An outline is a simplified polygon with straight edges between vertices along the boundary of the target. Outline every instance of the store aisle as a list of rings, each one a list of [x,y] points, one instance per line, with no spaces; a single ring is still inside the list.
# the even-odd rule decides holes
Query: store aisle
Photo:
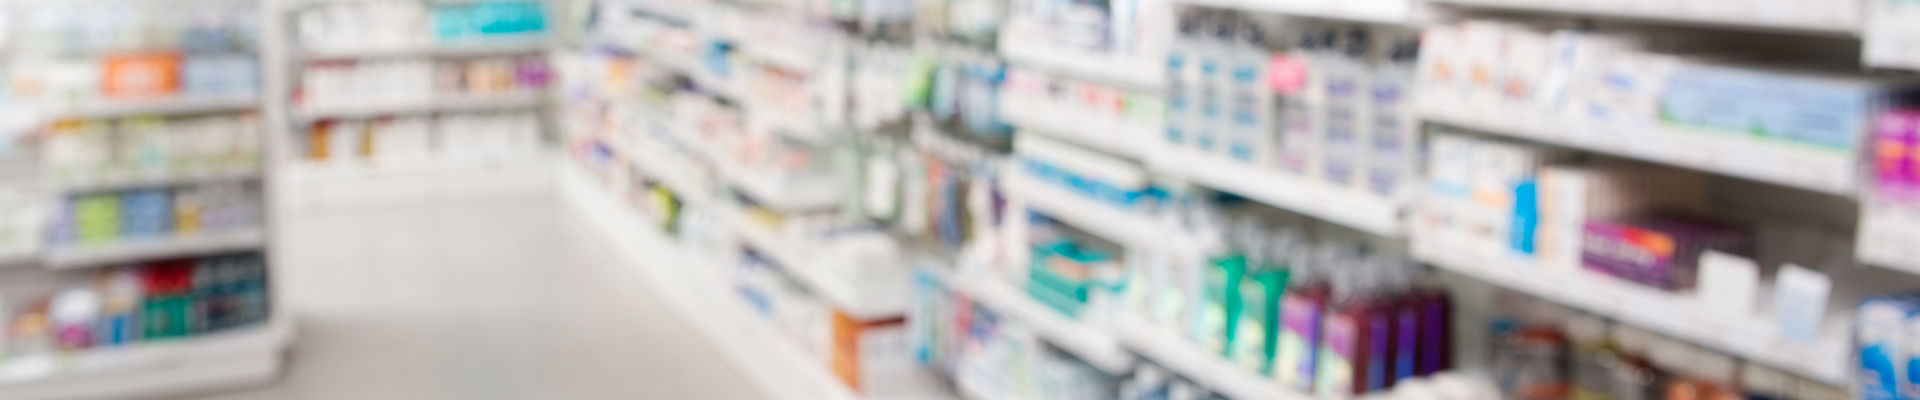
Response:
[[[678,315],[623,265],[603,241],[549,195],[514,199],[473,200],[307,212],[288,218],[283,262],[291,266],[281,286],[298,316],[299,333],[285,377],[272,387],[211,397],[220,400],[285,399],[735,399],[764,398]]]

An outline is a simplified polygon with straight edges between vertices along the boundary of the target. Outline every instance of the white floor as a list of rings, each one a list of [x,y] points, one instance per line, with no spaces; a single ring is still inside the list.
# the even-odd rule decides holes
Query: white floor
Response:
[[[406,203],[303,211],[284,219],[283,275],[278,283],[298,317],[299,333],[284,377],[271,387],[207,397],[211,399],[741,399],[766,398],[675,313],[615,256],[608,243],[596,236],[550,194]]]

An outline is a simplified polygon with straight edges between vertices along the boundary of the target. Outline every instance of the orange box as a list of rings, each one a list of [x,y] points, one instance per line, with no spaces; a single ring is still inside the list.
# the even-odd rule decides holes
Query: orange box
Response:
[[[106,56],[104,60],[103,83],[103,94],[108,97],[148,97],[167,96],[175,94],[179,87],[180,55],[173,53],[149,53]]]

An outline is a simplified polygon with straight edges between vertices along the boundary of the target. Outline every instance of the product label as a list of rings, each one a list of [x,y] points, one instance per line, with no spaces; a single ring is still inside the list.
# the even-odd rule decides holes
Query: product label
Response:
[[[1310,390],[1313,386],[1313,376],[1317,363],[1316,357],[1320,340],[1321,304],[1318,300],[1299,296],[1288,296],[1283,299],[1281,316],[1284,323],[1284,329],[1280,336],[1275,358],[1275,378],[1284,385],[1303,391]]]
[[[1366,361],[1357,359],[1361,336],[1361,321],[1348,315],[1335,314],[1325,321],[1325,331],[1323,335],[1315,386],[1316,392],[1320,397],[1327,398],[1351,394],[1356,376],[1355,363]]]
[[[1305,59],[1286,54],[1276,54],[1269,59],[1267,81],[1269,87],[1273,92],[1283,95],[1296,95],[1307,87],[1309,69],[1308,64]]]

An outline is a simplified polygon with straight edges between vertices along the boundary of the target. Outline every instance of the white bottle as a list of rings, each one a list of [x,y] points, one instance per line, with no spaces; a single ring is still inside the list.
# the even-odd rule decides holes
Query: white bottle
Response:
[[[1261,165],[1268,163],[1273,145],[1269,110],[1272,102],[1272,92],[1266,85],[1266,65],[1268,58],[1263,30],[1251,21],[1240,21],[1233,29],[1226,48],[1227,59],[1226,78],[1230,101],[1227,105],[1228,140],[1222,150],[1229,159]]]

